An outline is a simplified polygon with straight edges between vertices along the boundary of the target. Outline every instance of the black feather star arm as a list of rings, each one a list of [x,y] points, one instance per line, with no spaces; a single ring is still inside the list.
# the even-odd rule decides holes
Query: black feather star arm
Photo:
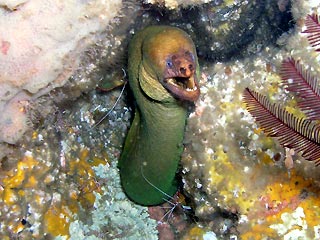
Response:
[[[320,127],[312,121],[306,119],[298,118],[289,113],[279,105],[270,103],[266,96],[260,94],[247,88],[243,92],[243,99],[247,109],[260,125],[263,130],[268,136],[277,138],[279,142],[282,146],[295,149],[295,151],[300,152],[305,159],[310,161],[314,161],[316,165],[320,165]]]
[[[297,61],[292,58],[283,61],[281,66],[280,75],[283,81],[287,86],[288,91],[296,93],[299,98],[298,103],[299,108],[305,113],[310,120],[320,120],[320,91],[318,79],[314,76],[311,75],[309,71],[303,69],[302,65]]]
[[[316,47],[316,51],[320,51],[320,28],[319,17],[317,14],[307,15],[305,22],[306,30],[302,32],[308,34],[307,39],[308,37],[309,42],[312,47]]]

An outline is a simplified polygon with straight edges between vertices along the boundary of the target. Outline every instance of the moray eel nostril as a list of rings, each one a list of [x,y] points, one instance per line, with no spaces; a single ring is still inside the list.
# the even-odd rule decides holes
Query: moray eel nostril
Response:
[[[142,205],[156,205],[164,202],[177,191],[177,185],[175,177],[183,148],[183,141],[188,105],[197,100],[200,94],[200,89],[198,84],[199,68],[194,44],[188,35],[183,31],[177,28],[165,26],[152,26],[146,28],[134,36],[129,46],[128,70],[129,76],[129,83],[134,95],[137,105],[133,122],[127,136],[124,148],[118,164],[123,188],[128,197],[135,202]]]

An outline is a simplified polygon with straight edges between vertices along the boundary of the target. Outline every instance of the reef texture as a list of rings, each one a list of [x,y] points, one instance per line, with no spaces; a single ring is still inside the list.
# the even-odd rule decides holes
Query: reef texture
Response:
[[[25,139],[25,143],[16,154],[16,161],[11,160],[2,161],[0,199],[1,212],[0,239],[43,239],[41,238],[74,239],[156,239],[157,233],[155,221],[149,218],[147,208],[136,205],[127,199],[121,188],[117,166],[117,160],[120,155],[121,147],[129,123],[130,113],[129,109],[124,107],[123,96],[116,107],[109,113],[107,120],[98,125],[94,124],[112,108],[120,93],[119,89],[107,94],[101,94],[95,91],[90,92],[83,99],[79,100],[66,110],[57,112],[43,123],[43,128],[33,132],[31,138]]]
[[[20,139],[17,145],[0,144],[1,167],[0,172],[0,239],[9,239],[162,239],[297,239],[319,239],[319,169],[289,149],[284,149],[274,140],[266,137],[247,111],[242,101],[243,90],[248,87],[286,106],[286,110],[299,114],[295,98],[288,94],[280,83],[279,69],[283,59],[293,57],[310,70],[313,75],[320,76],[319,54],[310,49],[306,36],[302,33],[305,16],[313,11],[320,11],[318,1],[295,0],[291,2],[283,0],[265,1],[264,10],[263,18],[255,23],[257,16],[251,13],[258,1],[212,1],[206,5],[199,5],[173,11],[160,7],[163,2],[168,7],[169,1],[161,2],[156,6],[129,4],[121,12],[122,18],[113,18],[120,7],[120,1],[41,1],[0,1],[1,9],[0,32],[9,33],[0,37],[0,60],[9,63],[0,65],[0,105],[2,124],[1,141],[13,143]],[[127,42],[137,30],[149,25],[161,23],[180,27],[191,34],[196,45],[204,53],[208,45],[208,55],[202,54],[200,61],[202,76],[200,84],[202,93],[189,119],[184,142],[185,150],[181,163],[184,200],[173,198],[164,205],[169,211],[158,206],[157,210],[150,208],[149,213],[158,223],[148,217],[148,209],[134,204],[122,192],[119,182],[117,163],[130,122],[132,99],[129,94],[125,94],[117,101],[120,92],[119,88],[109,92],[94,91],[97,82],[103,78],[103,88],[112,88],[111,82],[121,83],[126,76],[125,51]],[[277,32],[281,23],[276,20],[275,8],[284,13],[290,10],[296,23],[294,28],[269,45],[270,38],[264,36]],[[249,33],[254,35],[248,43],[246,34],[235,35],[238,20],[245,25],[255,27]],[[29,119],[35,129],[22,136],[22,132],[29,126]],[[190,16],[197,16],[197,21],[192,23],[185,17],[189,12]],[[115,27],[102,33],[102,29],[109,25],[111,20]],[[36,16],[50,21],[45,28],[43,21],[34,20]],[[199,26],[204,26],[199,33],[194,30]],[[97,123],[111,109],[104,121]],[[212,42],[216,33],[218,42]],[[240,51],[229,51],[236,48]]]
[[[140,20],[144,25],[148,20],[150,24],[161,24],[172,25],[183,29],[191,36],[195,43],[197,50],[198,56],[206,61],[214,62],[219,61],[228,61],[231,59],[237,59],[255,54],[263,49],[266,45],[275,44],[279,36],[293,26],[291,11],[291,1],[281,1],[271,0],[263,1],[259,0],[245,1],[233,1],[223,0],[221,1],[209,1],[200,5],[194,5],[187,7],[183,7],[173,10],[149,5],[143,6],[148,10]]]
[[[110,22],[114,18],[122,5],[121,1],[86,1],[70,0],[66,1],[46,0],[34,0],[32,1],[1,1],[0,14],[0,95],[0,142],[6,142],[12,144],[17,142],[28,128],[28,117],[24,109],[28,103],[58,87],[63,86],[71,75],[78,67],[81,53],[91,44],[97,41]]]
[[[145,3],[161,5],[169,9],[176,9],[180,7],[186,7],[203,4],[208,2],[208,0],[144,0]]]
[[[205,231],[213,230],[218,235],[226,237],[238,236],[242,239],[298,239],[318,239],[320,226],[318,220],[320,213],[319,203],[320,197],[319,168],[312,162],[304,160],[299,153],[295,153],[291,150],[282,148],[274,139],[266,137],[261,129],[246,110],[242,100],[242,94],[245,87],[249,87],[268,97],[270,101],[283,104],[287,111],[299,116],[303,114],[298,110],[296,99],[285,91],[279,73],[282,60],[293,57],[310,70],[314,76],[320,76],[319,54],[309,47],[306,34],[303,34],[305,15],[320,11],[319,4],[313,1],[292,1],[292,13],[297,26],[288,33],[281,36],[277,42],[281,48],[276,48],[271,46],[263,48],[256,55],[239,60],[222,63],[218,62],[214,67],[210,66],[204,67],[202,71],[203,76],[200,101],[196,105],[196,109],[189,119],[185,141],[185,153],[182,160],[185,188],[194,198],[195,204],[195,215],[200,219],[195,228],[199,227]],[[226,218],[222,221],[217,221],[219,215]],[[206,228],[200,223],[207,222]]]

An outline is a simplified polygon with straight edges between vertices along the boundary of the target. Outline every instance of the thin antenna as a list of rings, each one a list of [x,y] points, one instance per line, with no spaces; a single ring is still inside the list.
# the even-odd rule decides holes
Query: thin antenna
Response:
[[[96,123],[92,126],[92,129],[98,126],[109,114],[113,111],[115,107],[118,103],[124,91],[125,87],[127,83],[127,81],[125,81],[122,88],[119,96],[118,97],[116,101],[110,110]]]
[[[143,172],[143,169],[141,165],[141,173],[145,181],[153,187],[164,195],[168,197],[170,199],[174,200],[171,196],[166,193],[156,186],[146,178]],[[163,198],[163,200],[167,201],[168,200]]]
[[[172,205],[172,207],[167,207],[171,209],[167,211],[166,212],[163,216],[162,216],[160,220],[158,220],[158,224],[163,223],[163,219],[165,219],[168,215],[168,221],[171,215],[172,216],[174,210],[179,203],[179,202],[174,203],[174,202],[169,201],[168,199],[162,198],[162,199]],[[174,201],[175,199],[173,198],[169,195],[156,186],[146,178],[143,172],[143,169],[141,165],[141,173],[145,181],[157,190],[166,196],[170,199]]]
[[[167,217],[168,221],[173,214],[173,212],[179,204],[183,210],[191,210],[191,207],[189,206],[184,205],[180,202],[172,197],[148,180],[145,175],[144,176],[142,165],[141,168],[141,173],[144,180],[153,187],[165,196],[167,197],[167,199],[163,197],[162,199],[166,202],[172,205],[172,207],[163,207],[161,208],[169,209],[162,217],[159,221],[158,219],[158,223],[162,223],[163,219]],[[179,196],[176,197],[179,199]],[[171,199],[172,201],[168,200]]]

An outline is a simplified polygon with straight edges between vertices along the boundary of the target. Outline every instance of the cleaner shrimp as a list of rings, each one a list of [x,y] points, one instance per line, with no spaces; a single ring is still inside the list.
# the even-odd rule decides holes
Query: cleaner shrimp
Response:
[[[179,209],[183,211],[184,213],[187,211],[192,211],[191,207],[185,204],[185,198],[178,190],[177,193],[173,196],[171,196],[162,190],[150,181],[147,178],[144,174],[143,169],[141,166],[141,174],[144,180],[155,189],[164,195],[163,200],[170,206],[160,206],[160,208],[165,210],[164,214],[158,222],[158,224],[161,224],[165,222],[169,223],[170,219],[173,219],[173,215],[175,210]]]

